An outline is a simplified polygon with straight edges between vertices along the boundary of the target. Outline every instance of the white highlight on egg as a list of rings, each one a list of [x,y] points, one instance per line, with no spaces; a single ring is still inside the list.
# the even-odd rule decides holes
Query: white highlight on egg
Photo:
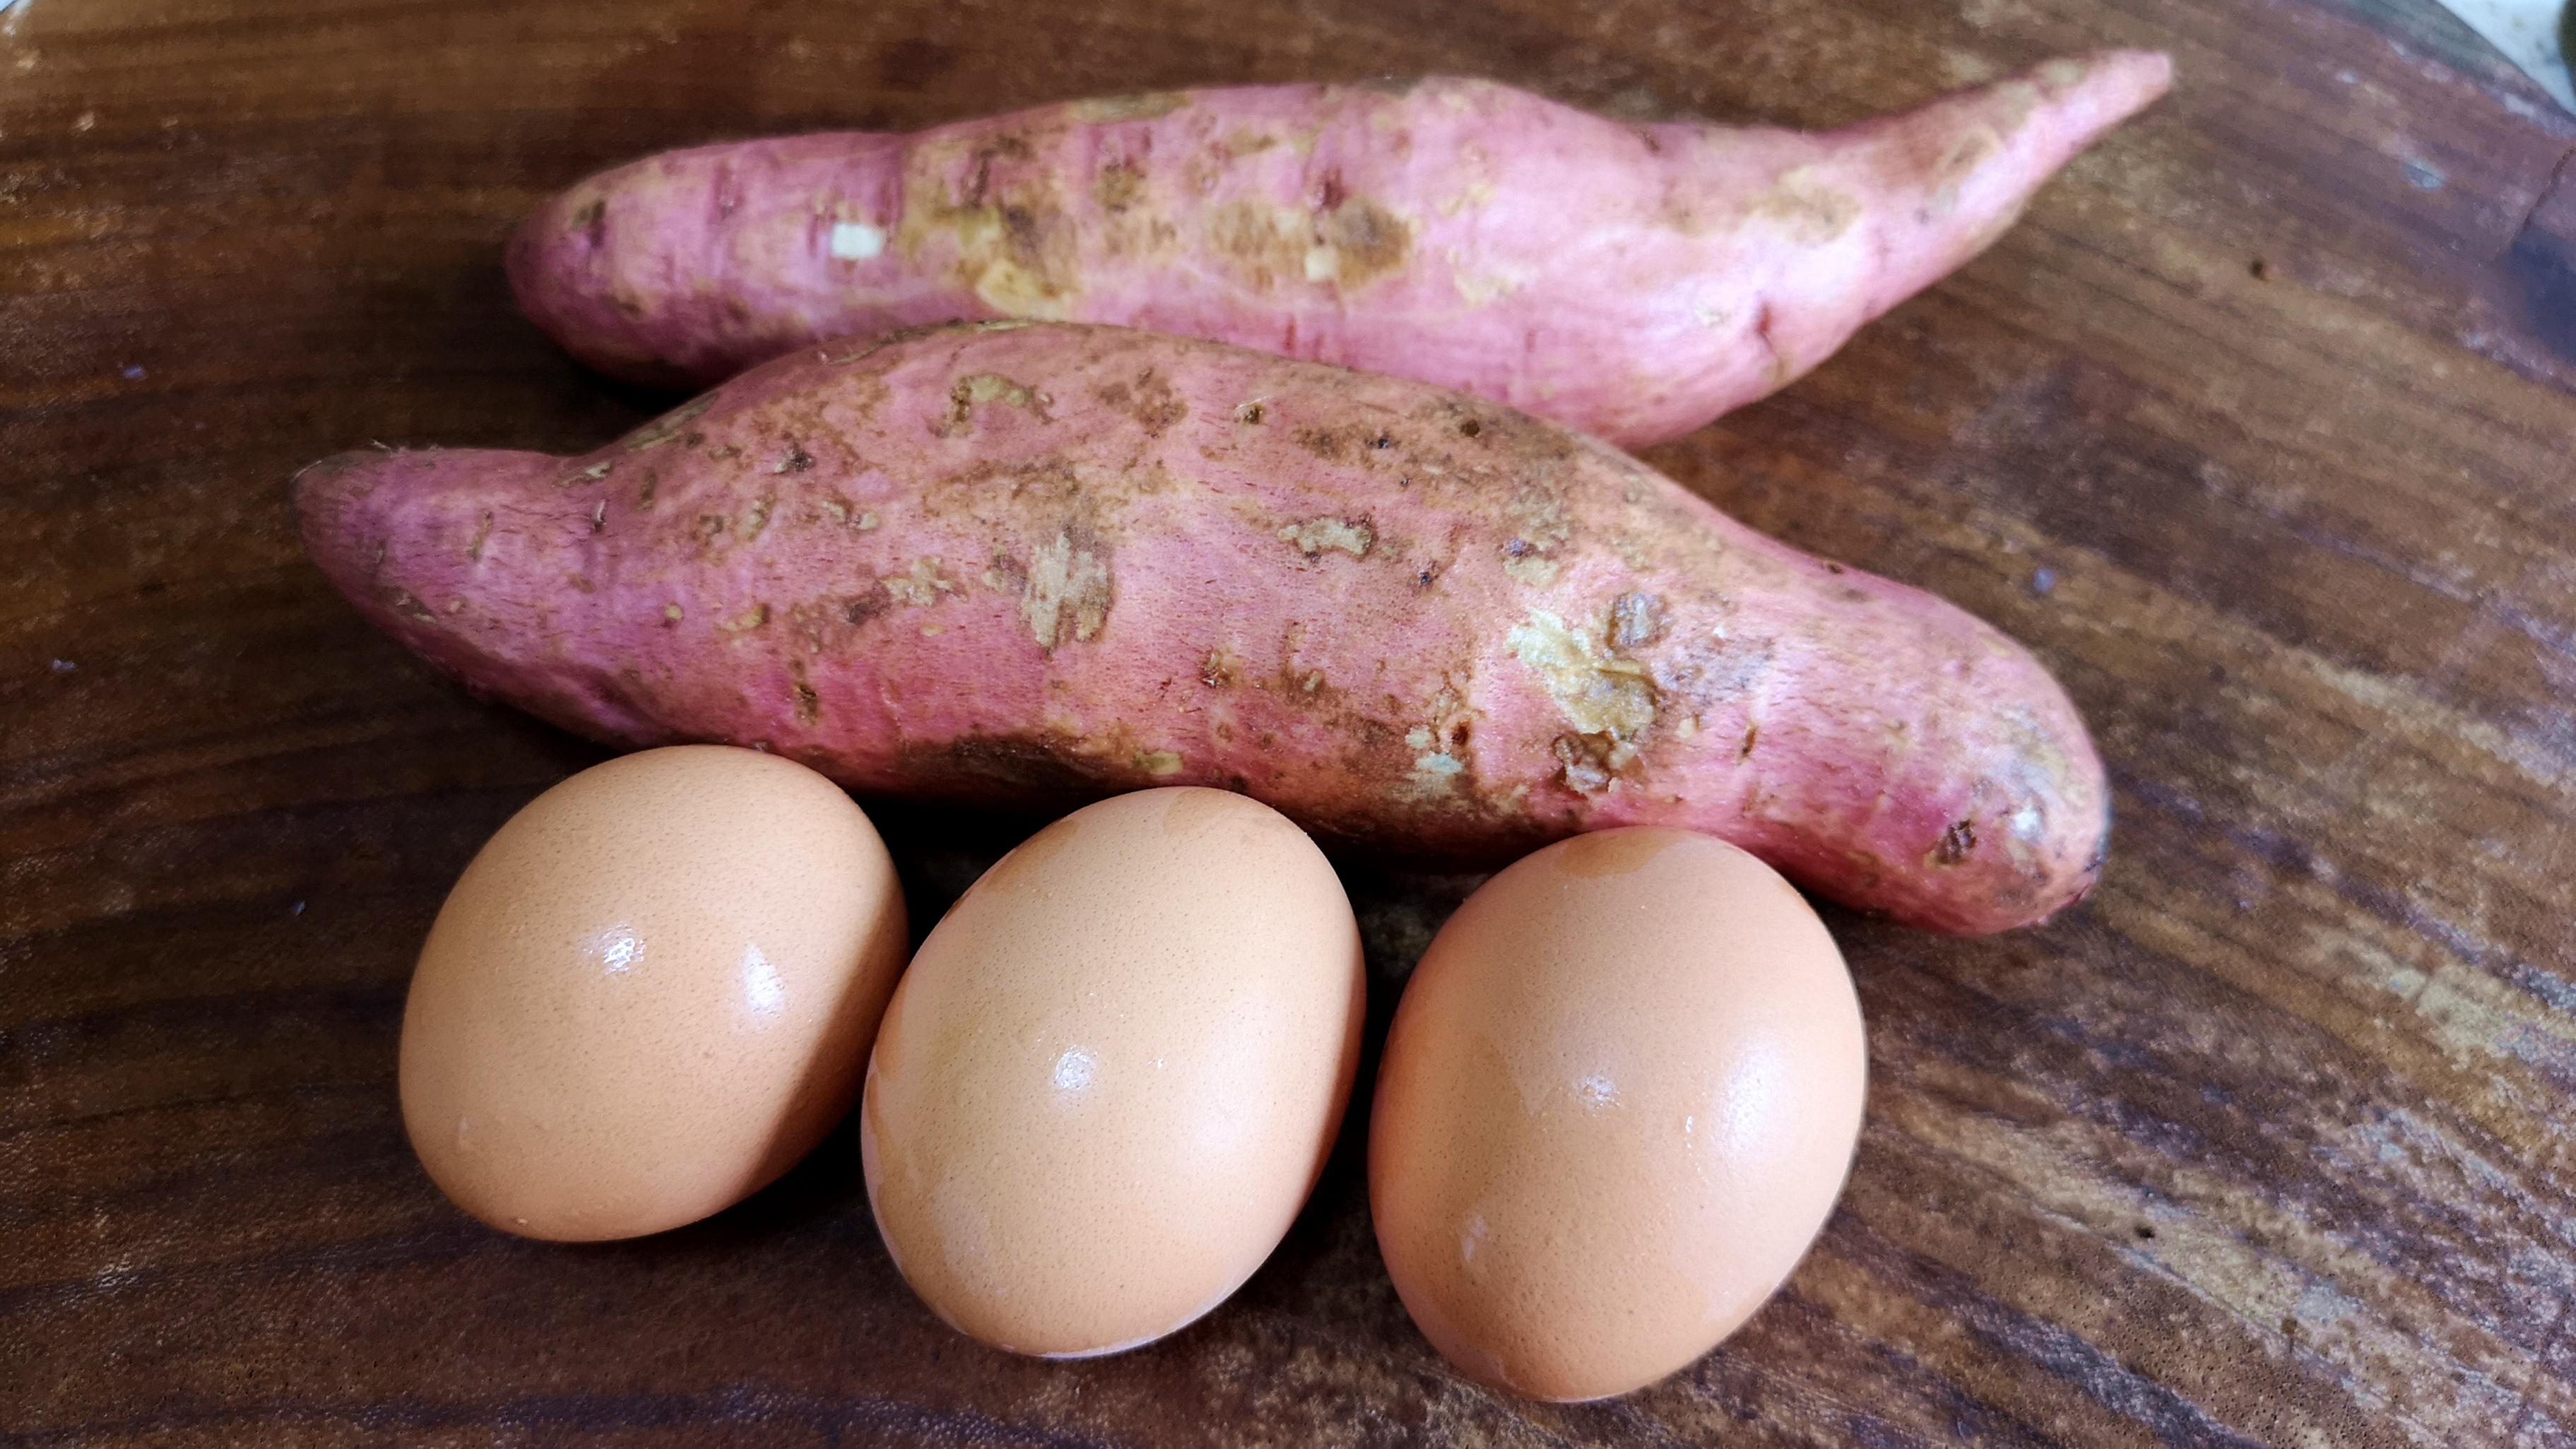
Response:
[[[618,925],[601,932],[596,942],[596,947],[606,975],[625,975],[643,954],[643,943],[630,926]]]
[[[1780,1043],[1766,1038],[1746,1042],[1719,1090],[1719,1119],[1708,1151],[1720,1161],[1749,1154],[1761,1140],[1767,1127],[1792,1109],[1784,1101],[1793,1069]]]
[[[885,248],[886,231],[872,224],[841,221],[832,224],[827,243],[830,257],[843,260],[868,260],[879,256]]]
[[[1097,1060],[1087,1050],[1077,1047],[1067,1050],[1058,1057],[1053,1070],[1052,1081],[1055,1090],[1062,1092],[1077,1092],[1089,1086],[1097,1071]]]
[[[1617,1085],[1605,1071],[1596,1069],[1576,1082],[1577,1094],[1587,1108],[1598,1112],[1618,1103]]]
[[[765,1018],[778,1016],[785,1010],[787,1003],[785,986],[776,969],[754,944],[748,944],[741,966],[741,972],[745,1003],[752,1015]]]

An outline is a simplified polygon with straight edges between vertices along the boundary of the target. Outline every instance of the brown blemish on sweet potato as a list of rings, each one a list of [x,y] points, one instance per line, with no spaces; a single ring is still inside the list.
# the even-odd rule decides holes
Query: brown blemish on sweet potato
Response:
[[[1329,209],[1310,211],[1246,201],[1231,202],[1212,210],[1204,227],[1207,249],[1224,261],[1240,283],[1255,293],[1268,294],[1284,286],[1328,283],[1347,293],[1403,268],[1412,256],[1412,229],[1401,217],[1368,199],[1344,199]]]
[[[1326,167],[1315,189],[1317,209],[1322,212],[1328,212],[1340,207],[1348,197],[1347,187],[1339,166]]]
[[[819,694],[804,676],[803,666],[800,660],[795,666],[796,677],[793,682],[792,691],[795,703],[795,714],[798,722],[810,726],[819,720],[821,713]]]
[[[1825,184],[1812,168],[1798,167],[1786,172],[1751,204],[1752,216],[1781,224],[1799,243],[1820,244],[1836,240],[1858,221],[1864,210],[1856,197]]]
[[[1143,172],[1132,160],[1120,159],[1102,167],[1095,177],[1093,189],[1094,199],[1104,211],[1114,215],[1125,212],[1136,202],[1143,188]]]
[[[1092,640],[1102,631],[1114,602],[1114,583],[1108,548],[1087,525],[1073,521],[1037,549],[1026,570],[1021,616],[1040,648],[1051,654],[1063,643]]]
[[[1013,317],[1062,317],[1077,286],[1078,232],[1048,176],[1023,174],[997,187],[993,174],[996,161],[1025,161],[1034,154],[1027,140],[1011,133],[987,139],[972,154],[964,192],[951,198],[944,174],[959,156],[954,147],[923,147],[915,152],[905,178],[906,209],[896,225],[895,250],[917,264],[938,264],[942,251],[953,251],[952,269],[958,283],[997,310]]]
[[[1768,638],[1723,638],[1694,633],[1666,642],[1654,662],[1653,675],[1659,697],[1668,698],[1695,713],[1713,713],[1744,697],[1773,669],[1778,641]]]
[[[1371,200],[1346,200],[1318,217],[1318,241],[1331,250],[1334,259],[1332,275],[1346,293],[1403,268],[1412,253],[1412,229],[1399,217]]]
[[[1962,818],[1948,827],[1930,855],[1928,863],[1937,866],[1955,866],[1967,860],[1978,845],[1973,819]]]
[[[1554,584],[1560,570],[1559,564],[1540,551],[1539,547],[1526,538],[1515,536],[1501,545],[1504,572],[1517,582],[1529,587],[1544,588]]]
[[[1619,774],[1621,765],[1634,758],[1634,751],[1607,735],[1563,733],[1551,741],[1551,752],[1559,764],[1558,781],[1567,789],[1582,795],[1595,795],[1606,791]]]
[[[1535,610],[1506,637],[1509,648],[1555,703],[1561,717],[1573,728],[1551,746],[1562,767],[1560,779],[1579,793],[1596,793],[1637,760],[1636,743],[1656,721],[1660,704],[1657,686],[1645,666],[1596,644],[1589,633],[1544,610]]]
[[[1277,530],[1277,536],[1292,545],[1306,558],[1312,559],[1327,551],[1339,551],[1361,559],[1366,558],[1376,541],[1376,532],[1368,518],[1345,519],[1326,516],[1284,526]]]
[[[1616,649],[1633,649],[1653,643],[1662,636],[1665,626],[1663,602],[1659,596],[1640,592],[1628,592],[1613,599],[1610,611],[1609,643]]]
[[[1213,209],[1205,225],[1205,242],[1212,253],[1226,265],[1242,286],[1264,295],[1304,278],[1310,231],[1296,213],[1249,201],[1235,201]]]
[[[1267,151],[1280,144],[1280,138],[1272,133],[1255,131],[1248,127],[1238,127],[1223,138],[1218,144],[1223,155],[1230,160]]]
[[[481,515],[477,529],[464,552],[469,562],[481,562],[484,547],[494,527],[494,514],[487,509]]]
[[[1147,365],[1130,380],[1114,381],[1099,388],[1093,395],[1105,406],[1132,417],[1148,435],[1157,437],[1188,416],[1189,408],[1156,368]]]
[[[888,597],[909,607],[924,608],[935,605],[948,595],[960,592],[960,586],[942,573],[942,560],[936,557],[919,557],[912,561],[905,573],[885,576],[879,583]]]
[[[842,621],[852,626],[862,625],[888,611],[895,604],[892,596],[882,588],[872,587],[865,591],[848,597],[840,604],[839,613]]]
[[[1948,217],[1959,205],[1962,185],[2003,149],[2003,140],[1994,130],[1980,126],[1958,137],[1934,165],[1929,178],[1933,184],[1924,204],[1925,219],[1938,219]]]
[[[949,391],[950,404],[943,422],[934,431],[941,436],[956,436],[970,430],[976,407],[997,402],[1024,409],[1039,423],[1053,422],[1046,395],[998,374],[986,372],[958,378]]]

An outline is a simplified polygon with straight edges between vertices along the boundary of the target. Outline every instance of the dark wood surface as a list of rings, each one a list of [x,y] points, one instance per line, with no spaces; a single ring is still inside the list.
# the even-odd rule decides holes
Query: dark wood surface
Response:
[[[2389,0],[1595,0],[1111,0],[1085,7],[983,0],[268,0],[28,0],[0,21],[0,1445],[832,1444],[2576,1445],[2576,724],[2576,127],[2431,7]],[[1075,1366],[1012,1360],[950,1335],[907,1295],[875,1239],[847,1135],[745,1207],[658,1240],[578,1250],[517,1242],[472,1225],[434,1193],[404,1146],[391,1078],[405,976],[443,891],[491,828],[594,751],[437,684],[335,599],[291,539],[282,483],[301,462],[369,441],[586,449],[654,404],[571,367],[511,311],[497,264],[505,230],[552,187],[644,149],[795,127],[911,125],[1084,93],[1207,81],[1482,71],[1597,107],[1829,125],[2049,55],[2111,42],[2174,48],[2179,93],[2072,168],[2000,247],[1786,393],[1651,457],[1727,508],[1804,546],[1939,590],[2032,642],[2088,711],[2116,781],[2119,826],[2104,888],[2050,928],[1982,942],[1939,941],[1835,914],[1871,1019],[1874,1085],[1855,1177],[1817,1252],[1740,1337],[1664,1386],[1596,1407],[1532,1407],[1463,1384],[1411,1329],[1373,1254],[1354,1135],[1276,1259],[1214,1316],[1162,1345]],[[926,919],[1024,825],[881,810]],[[1464,885],[1357,872],[1381,1026],[1410,960]]]

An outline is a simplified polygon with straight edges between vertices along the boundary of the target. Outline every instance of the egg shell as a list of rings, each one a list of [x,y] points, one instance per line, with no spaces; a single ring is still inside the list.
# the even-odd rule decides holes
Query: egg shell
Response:
[[[1737,847],[1688,831],[1638,827],[1580,836],[1542,849],[1499,874],[1461,905],[1416,966],[1390,1029],[1372,1110],[1369,1172],[1374,1225],[1389,1273],[1412,1318],[1443,1355],[1472,1378],[1534,1398],[1569,1402],[1627,1392],[1684,1367],[1738,1327],[1785,1280],[1823,1225],[1850,1167],[1862,1116],[1867,1058],[1857,998],[1839,953],[1812,909],[1777,873]]]
[[[435,920],[410,987],[398,1074],[405,1125],[424,1168],[451,1200],[486,1223],[529,1237],[562,1240],[620,1239],[675,1227],[723,1209],[779,1176],[847,1114],[909,938],[901,892],[888,852],[865,814],[837,786],[802,765],[746,749],[686,745],[618,757],[555,785],[506,822],[470,863]]]
[[[890,1004],[869,1071],[860,1123],[868,1194],[891,1257],[925,1303],[950,1324],[988,1344],[1022,1353],[1069,1358],[1118,1351],[1171,1333],[1214,1308],[1256,1270],[1286,1233],[1324,1166],[1354,1079],[1366,1003],[1357,923],[1331,865],[1298,827],[1270,808],[1221,790],[1174,787],[1119,796],[1065,816],[1012,851],[965,894],[925,941]]]

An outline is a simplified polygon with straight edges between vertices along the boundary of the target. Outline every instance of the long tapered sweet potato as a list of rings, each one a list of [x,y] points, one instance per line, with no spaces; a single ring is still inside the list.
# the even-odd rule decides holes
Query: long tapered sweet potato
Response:
[[[1235,787],[1331,838],[1485,859],[1594,826],[1669,822],[1717,832],[1828,895],[1929,927],[1973,933],[2039,920],[2092,882],[2106,831],[2106,784],[2081,720],[2044,668],[1995,629],[1925,593],[1806,556],[1754,532],[1609,446],[1464,393],[1214,344],[1107,327],[1000,322],[799,351],[582,458],[489,451],[354,452],[312,466],[296,488],[306,546],[341,590],[393,636],[479,689],[585,734],[628,745],[716,739],[771,748],[863,791],[1021,802],[1183,782]]]
[[[1111,323],[1202,337],[1455,386],[1630,446],[1676,437],[1803,374],[1867,322],[1963,263],[2005,230],[2038,186],[2093,139],[2164,92],[2171,66],[2162,54],[2112,52],[2044,64],[2029,74],[1836,133],[1610,121],[1493,82],[1436,78],[1400,87],[1304,85],[1204,90],[1069,104],[901,135],[838,132],[715,146],[655,156],[579,183],[529,218],[510,246],[509,271],[524,309],[573,353],[605,371],[645,382],[707,384],[803,343],[961,318],[1025,317]]]

